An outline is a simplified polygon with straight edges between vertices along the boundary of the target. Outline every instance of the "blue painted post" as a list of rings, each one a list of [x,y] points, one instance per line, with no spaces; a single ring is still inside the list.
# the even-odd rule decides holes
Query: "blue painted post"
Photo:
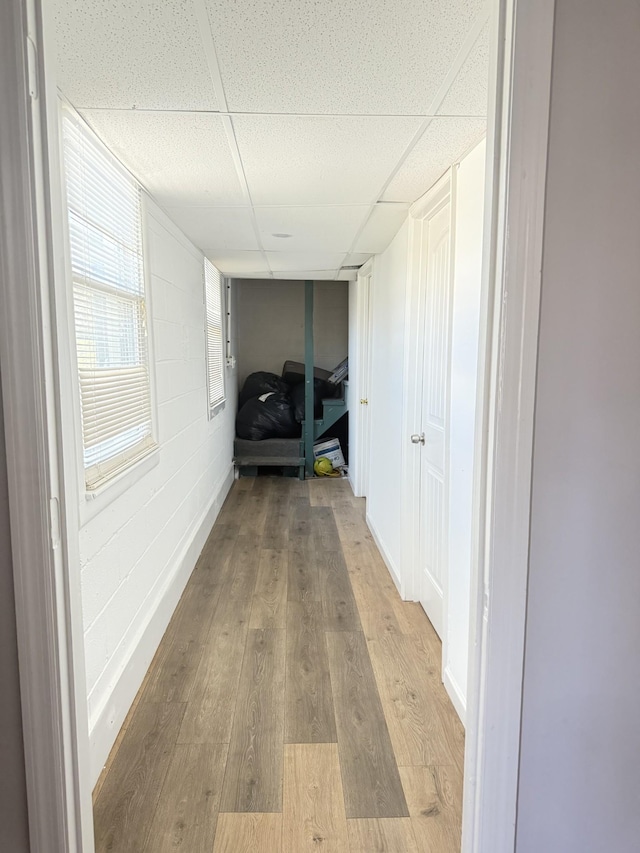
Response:
[[[314,282],[308,279],[305,283],[305,425],[304,432],[306,467],[307,476],[314,477],[313,465],[314,461],[313,451],[314,433],[314,348],[313,325],[314,301]]]

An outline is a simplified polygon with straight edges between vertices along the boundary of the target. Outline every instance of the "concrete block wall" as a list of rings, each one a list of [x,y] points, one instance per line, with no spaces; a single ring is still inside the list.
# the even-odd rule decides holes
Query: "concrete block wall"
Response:
[[[232,481],[232,452],[236,403],[236,378],[233,370],[226,373],[227,406],[210,421],[208,417],[205,357],[203,256],[151,200],[145,205],[149,299],[159,448],[152,468],[146,469],[101,511],[85,523],[79,530],[88,700],[94,780],[98,776],[127,711],[137,691],[217,513]]]

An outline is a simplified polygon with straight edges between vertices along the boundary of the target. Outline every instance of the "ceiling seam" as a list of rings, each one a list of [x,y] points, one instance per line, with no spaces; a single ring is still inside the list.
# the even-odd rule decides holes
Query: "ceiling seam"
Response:
[[[438,118],[438,109],[444,100],[452,85],[478,39],[483,28],[489,19],[490,11],[489,5],[485,4],[483,12],[478,15],[455,59],[430,105],[423,123],[414,136],[378,194],[376,201],[380,200],[382,196],[416,145],[420,140],[432,122],[434,118]],[[479,118],[474,116],[469,118]]]
[[[435,95],[426,114],[425,119],[414,135],[372,203],[369,213],[353,240],[349,254],[355,253],[355,247],[381,198],[393,179],[397,174],[416,145],[420,140],[433,120],[438,117],[437,111],[462,67],[472,50],[490,16],[490,8],[487,2],[484,9],[477,17],[473,24],[441,85]]]
[[[193,8],[199,26],[201,39],[210,76],[215,95],[218,102],[223,108],[224,113],[228,111],[228,104],[221,74],[218,56],[212,34],[211,27],[205,0],[193,0]]]
[[[208,68],[214,90],[219,103],[225,109],[219,112],[229,147],[243,195],[250,208],[252,224],[257,244],[268,269],[272,269],[262,243],[256,215],[231,116],[229,112],[227,99],[221,74],[220,65],[205,0],[193,0],[194,11],[198,22]]]
[[[329,113],[275,112],[231,110],[180,109],[176,108],[126,107],[78,106],[73,108],[79,111],[128,112],[154,113],[186,115],[202,115],[240,117],[271,117],[294,118],[361,118],[384,119],[413,118],[425,119],[430,118],[484,118],[486,114],[454,114],[444,113],[432,114],[426,111],[422,113]]]

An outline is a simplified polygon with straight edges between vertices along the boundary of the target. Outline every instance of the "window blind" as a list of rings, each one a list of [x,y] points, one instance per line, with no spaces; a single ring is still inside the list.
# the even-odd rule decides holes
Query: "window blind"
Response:
[[[209,416],[213,413],[214,409],[225,400],[224,375],[224,352],[222,306],[222,283],[220,273],[210,261],[205,258],[204,265],[206,318],[206,339]]]
[[[63,142],[78,369],[81,409],[85,480],[88,490],[96,488],[153,447],[151,397],[142,239],[141,199],[139,186],[76,117],[65,110],[63,114]]]

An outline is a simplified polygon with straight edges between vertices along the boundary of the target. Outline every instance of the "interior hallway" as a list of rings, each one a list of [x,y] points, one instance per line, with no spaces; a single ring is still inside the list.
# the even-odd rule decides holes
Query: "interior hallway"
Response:
[[[299,480],[261,477],[236,481],[218,518],[94,792],[96,851],[160,852],[179,849],[189,853],[300,853],[304,851],[430,853],[454,853],[460,847],[464,731],[440,681],[440,642],[418,603],[402,602],[364,522],[364,499],[354,498],[347,480]]]

